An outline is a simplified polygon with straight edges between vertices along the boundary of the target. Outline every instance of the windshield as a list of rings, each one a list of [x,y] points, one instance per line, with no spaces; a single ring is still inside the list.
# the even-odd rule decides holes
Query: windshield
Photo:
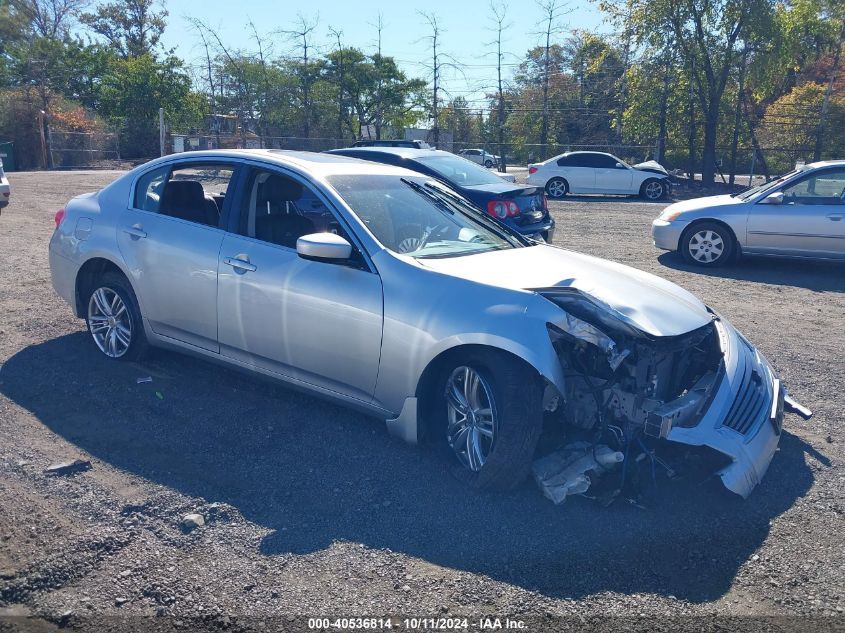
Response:
[[[415,160],[430,168],[446,180],[464,186],[469,186],[489,184],[501,184],[503,180],[489,170],[473,162],[455,155],[445,154],[432,155],[434,156],[416,157]]]
[[[345,175],[328,177],[329,182],[380,243],[389,250],[419,258],[447,257],[520,247],[523,243],[506,229],[481,215],[470,203],[441,185],[424,177],[403,177],[383,175]]]
[[[747,200],[757,194],[762,193],[775,187],[781,184],[788,179],[799,173],[797,169],[784,175],[772,181],[755,186],[735,195],[738,198],[744,201]]]

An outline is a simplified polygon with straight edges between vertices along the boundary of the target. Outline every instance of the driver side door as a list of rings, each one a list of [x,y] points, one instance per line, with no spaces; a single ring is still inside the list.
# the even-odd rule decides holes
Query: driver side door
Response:
[[[747,236],[748,244],[747,251],[762,254],[772,254],[845,259],[845,169],[841,167],[814,171],[782,188],[783,198],[782,204],[771,204],[762,200],[753,205],[748,217]]]
[[[223,240],[218,265],[218,307],[220,354],[242,363],[329,391],[367,402],[371,401],[377,377],[381,347],[383,304],[381,279],[360,253],[347,262],[328,262],[304,259],[296,252],[296,239],[304,234],[326,232],[342,235],[356,248],[356,243],[346,225],[317,188],[295,176],[271,169],[253,168],[245,179],[238,203],[238,220]]]

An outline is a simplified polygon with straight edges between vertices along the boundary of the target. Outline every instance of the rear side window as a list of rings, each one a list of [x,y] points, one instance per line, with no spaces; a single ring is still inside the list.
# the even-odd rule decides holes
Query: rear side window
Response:
[[[136,183],[134,206],[139,209],[154,212],[200,224],[211,226],[218,226],[222,210],[235,171],[232,166],[216,164],[189,164],[163,167],[144,174]]]
[[[576,154],[574,155],[569,155],[561,157],[557,162],[557,166],[563,166],[576,167],[585,166],[580,159],[582,158],[581,155]]]

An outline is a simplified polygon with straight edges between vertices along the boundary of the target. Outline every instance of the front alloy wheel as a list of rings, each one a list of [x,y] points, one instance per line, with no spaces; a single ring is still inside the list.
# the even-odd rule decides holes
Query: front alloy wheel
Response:
[[[119,358],[125,355],[131,345],[133,325],[129,309],[115,290],[108,287],[100,287],[92,293],[89,301],[87,318],[91,334],[98,348],[105,354],[111,358]]]
[[[455,368],[446,382],[446,396],[448,421],[447,440],[450,447],[461,464],[472,472],[480,472],[493,448],[496,437],[497,423],[494,400],[491,387],[480,373],[467,365]]]
[[[646,183],[643,188],[643,194],[646,199],[652,201],[660,200],[665,194],[665,186],[662,182],[655,180],[651,180]]]
[[[733,237],[725,227],[715,223],[703,223],[694,226],[687,231],[682,239],[681,247],[684,258],[691,263],[704,266],[719,266],[728,262],[733,254],[734,246]]]

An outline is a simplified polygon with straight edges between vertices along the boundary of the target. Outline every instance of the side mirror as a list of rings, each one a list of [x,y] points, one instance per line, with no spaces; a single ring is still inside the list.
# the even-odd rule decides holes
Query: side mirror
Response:
[[[770,194],[761,200],[761,204],[771,204],[778,205],[783,204],[784,200],[784,195],[782,191],[778,191]]]
[[[314,233],[297,238],[296,249],[299,256],[308,259],[335,261],[349,259],[352,253],[352,246],[347,240],[340,236],[333,233]]]
[[[615,167],[616,168],[620,169],[624,169],[624,165],[622,163],[618,162],[616,162]]]

